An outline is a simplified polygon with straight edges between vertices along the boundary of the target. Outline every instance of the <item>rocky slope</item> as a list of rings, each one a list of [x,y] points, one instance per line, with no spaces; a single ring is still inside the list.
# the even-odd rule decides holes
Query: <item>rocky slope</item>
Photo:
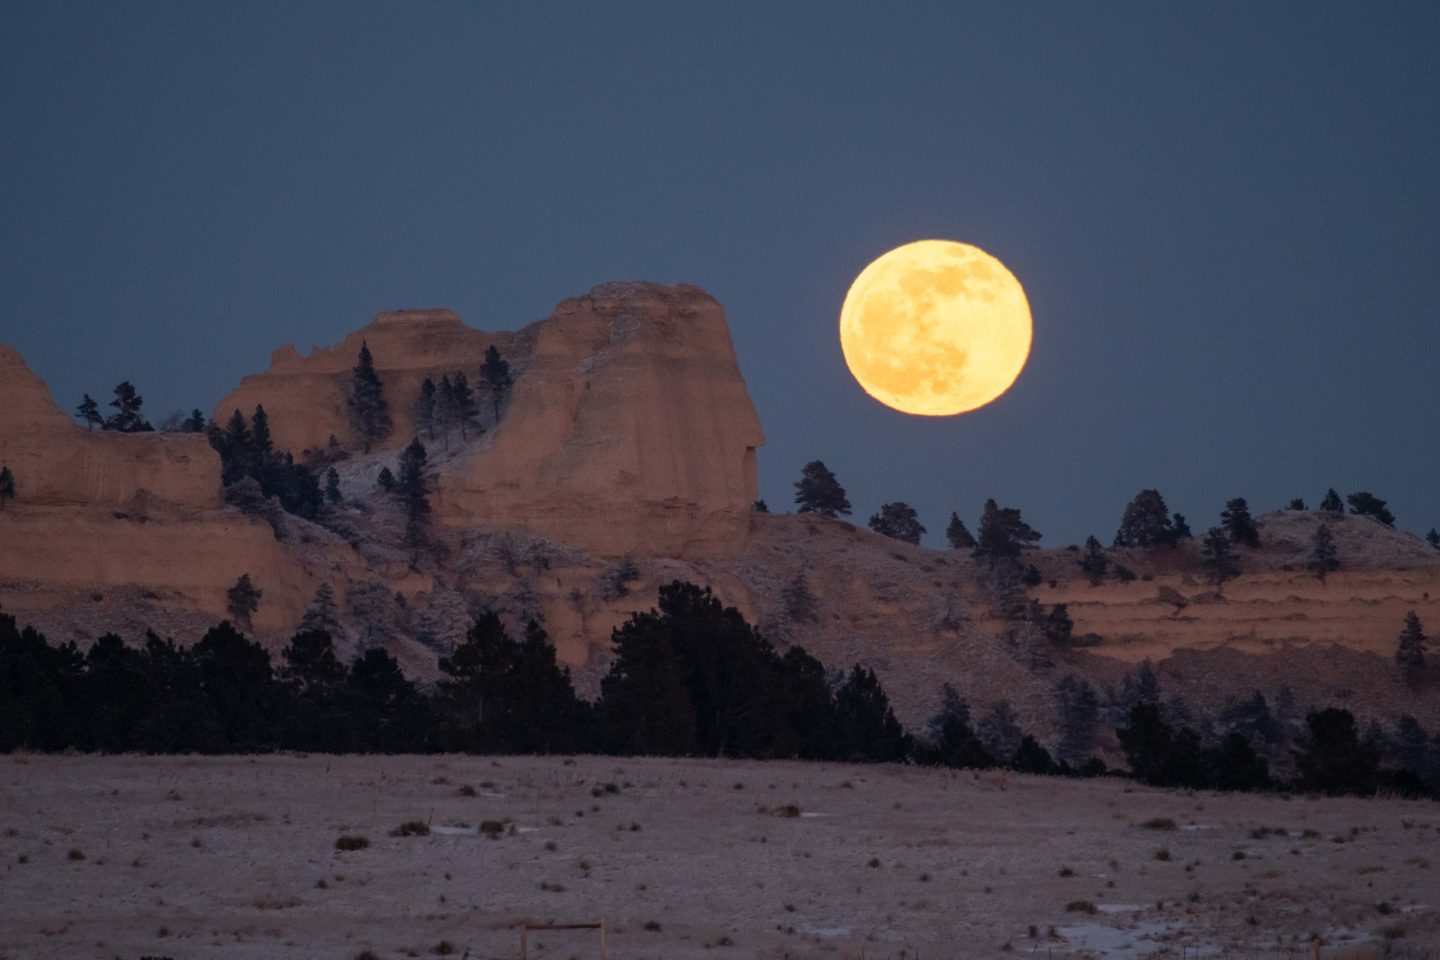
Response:
[[[1163,689],[1212,710],[1232,696],[1290,686],[1299,704],[1346,703],[1381,719],[1409,711],[1431,726],[1440,718],[1437,684],[1402,686],[1390,658],[1406,610],[1440,625],[1440,551],[1366,518],[1286,511],[1260,517],[1262,548],[1242,555],[1242,576],[1217,588],[1203,574],[1194,545],[1110,553],[1138,576],[1092,584],[1072,547],[1029,554],[1042,579],[1029,595],[1046,606],[1065,603],[1087,645],[1056,647],[1032,625],[1005,622],[990,572],[964,554],[914,547],[835,520],[754,513],[756,448],[764,442],[717,302],[694,287],[606,283],[558,306],[553,316],[512,333],[481,333],[441,310],[384,314],[336,345],[301,355],[288,346],[216,406],[217,419],[265,405],[277,446],[302,456],[335,436],[349,455],[336,464],[346,501],[305,522],[271,506],[248,514],[222,504],[218,458],[199,437],[89,433],[72,424],[14,352],[0,347],[0,456],[16,475],[21,495],[0,514],[0,603],[58,639],[86,642],[108,629],[138,638],[147,626],[188,639],[224,615],[224,592],[244,572],[264,590],[255,632],[275,650],[283,644],[321,582],[335,588],[346,649],[383,642],[420,678],[434,677],[435,655],[459,639],[476,611],[495,608],[514,625],[538,616],[587,693],[607,664],[610,631],[633,611],[653,606],[657,586],[678,577],[710,585],[780,644],[800,643],[835,669],[860,660],[876,668],[907,724],[921,727],[947,681],[978,706],[1009,698],[1028,725],[1050,728],[1054,682],[1071,671],[1111,687],[1143,657],[1156,662]],[[408,412],[423,379],[463,370],[475,384],[485,349],[493,342],[512,364],[515,388],[499,419],[486,406],[466,434],[431,439],[434,517],[425,549],[406,547],[400,508],[375,482],[415,433]],[[361,342],[368,343],[392,408],[396,431],[369,454],[354,448],[343,398]],[[1322,583],[1303,569],[1314,527],[1323,522],[1334,531],[1343,567]]]

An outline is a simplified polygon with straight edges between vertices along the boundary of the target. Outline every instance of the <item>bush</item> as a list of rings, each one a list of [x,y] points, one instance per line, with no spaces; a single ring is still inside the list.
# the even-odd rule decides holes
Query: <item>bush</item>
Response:
[[[342,851],[356,851],[364,849],[370,845],[367,837],[355,835],[341,835],[335,842],[335,849]]]
[[[430,829],[427,824],[421,821],[409,821],[390,831],[390,836],[395,837],[426,836],[430,834]]]

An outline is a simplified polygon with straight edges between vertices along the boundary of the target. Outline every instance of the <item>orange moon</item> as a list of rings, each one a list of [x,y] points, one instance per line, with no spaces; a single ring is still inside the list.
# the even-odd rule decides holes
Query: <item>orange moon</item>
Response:
[[[873,261],[859,274],[847,293],[840,316],[840,339],[847,366],[863,389],[881,403],[908,414],[944,416],[972,411],[998,398],[1010,388],[1025,365],[1032,341],[1032,320],[1029,305],[1019,281],[999,260],[972,245],[944,240],[921,240],[895,248]]]

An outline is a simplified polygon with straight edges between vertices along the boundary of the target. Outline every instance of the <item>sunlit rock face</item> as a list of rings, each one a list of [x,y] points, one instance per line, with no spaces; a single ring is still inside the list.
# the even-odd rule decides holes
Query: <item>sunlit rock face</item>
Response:
[[[84,430],[56,405],[46,385],[27,366],[16,350],[0,343],[0,462],[11,468],[25,505],[46,506],[77,504],[94,506],[125,504],[144,494],[180,507],[217,508],[221,505],[220,461],[204,436],[179,434],[126,434]]]
[[[757,489],[755,451],[765,440],[737,364],[722,307],[699,288],[626,282],[605,284],[559,304],[552,316],[513,333],[488,333],[466,327],[448,310],[385,313],[334,347],[314,350],[303,358],[290,346],[275,352],[268,372],[249,377],[216,407],[217,421],[264,404],[278,445],[297,454],[324,446],[333,434],[344,447],[357,448],[344,403],[361,343],[368,344],[387,396],[396,428],[379,446],[392,452],[417,434],[411,414],[423,380],[463,371],[477,392],[479,433],[465,442],[429,443],[436,466],[435,518],[445,525],[513,525],[605,555],[711,556],[733,554],[743,547]],[[480,368],[489,345],[495,344],[511,365],[515,386],[497,426],[482,389]]]

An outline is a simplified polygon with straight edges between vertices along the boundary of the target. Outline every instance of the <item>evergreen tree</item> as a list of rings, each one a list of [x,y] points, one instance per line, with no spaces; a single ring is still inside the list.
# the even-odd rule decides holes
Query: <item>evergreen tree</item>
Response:
[[[1238,732],[1231,732],[1226,735],[1217,747],[1202,751],[1202,775],[1206,786],[1220,791],[1256,791],[1268,788],[1271,784],[1268,762],[1256,752],[1250,740]]]
[[[343,499],[338,473],[333,466],[326,471],[325,478],[325,499],[332,504],[339,504]]]
[[[281,677],[295,685],[302,692],[316,692],[323,689],[333,689],[343,682],[347,673],[347,668],[335,655],[332,635],[325,629],[318,627],[306,627],[302,621],[302,629],[294,635],[281,654],[283,665],[280,670]],[[327,582],[321,589],[329,588]]]
[[[153,431],[153,427],[144,418],[141,414],[143,399],[129,381],[124,381],[115,387],[115,399],[109,404],[118,411],[104,422],[104,429],[128,433]]]
[[[1325,496],[1322,500],[1319,506],[1319,510],[1323,512],[1336,513],[1344,513],[1344,505],[1338,492],[1334,489],[1330,488]]]
[[[1036,545],[1042,535],[1022,520],[1020,510],[1013,508],[999,508],[994,499],[988,499],[984,506],[978,531],[977,542],[973,552],[975,557],[986,561],[993,566],[999,562],[1017,560],[1023,550]]]
[[[1403,628],[1398,640],[1395,658],[1403,679],[1410,683],[1418,679],[1425,665],[1424,657],[1427,641],[1420,620],[1413,610],[1406,614]]]
[[[1096,585],[1103,580],[1109,565],[1108,559],[1105,555],[1103,547],[1096,537],[1090,535],[1086,540],[1079,564],[1081,568],[1088,576],[1092,585]]]
[[[272,439],[268,422],[268,417],[262,405],[256,405],[251,421],[250,442],[252,456],[259,460],[263,461],[272,456],[274,452]]]
[[[1219,718],[1221,723],[1231,731],[1239,733],[1248,740],[1274,744],[1280,742],[1283,731],[1279,722],[1272,713],[1265,697],[1261,691],[1255,690],[1250,697],[1242,701],[1230,700],[1222,711]]]
[[[0,510],[4,509],[7,501],[16,498],[16,485],[14,476],[8,465],[0,465]]]
[[[1430,766],[1427,754],[1428,738],[1426,732],[1416,719],[1411,714],[1403,714],[1398,719],[1393,737],[1395,760],[1402,769],[1411,771],[1418,777],[1423,779],[1428,775]]]
[[[969,706],[947,682],[942,687],[942,702],[939,712],[930,721],[926,739],[916,752],[919,762],[956,768],[982,768],[992,766],[994,761],[971,726]]]
[[[249,425],[240,411],[235,409],[223,430],[213,425],[209,431],[210,444],[219,453],[222,464],[222,483],[228,486],[251,473],[255,465],[255,457]]]
[[[768,505],[764,499],[758,499],[753,502],[753,508],[755,512],[769,514],[769,510]]]
[[[1352,514],[1373,517],[1388,526],[1394,526],[1395,516],[1387,509],[1386,502],[1366,491],[1359,491],[1349,494],[1346,498]]]
[[[466,376],[463,372],[457,372],[452,379],[451,404],[454,419],[461,432],[462,441],[467,439],[467,427],[478,413],[476,402]]]
[[[432,379],[427,377],[422,384],[414,408],[414,428],[417,436],[423,435],[429,440],[434,440],[437,414],[437,391],[436,386]]]
[[[795,501],[801,513],[815,513],[831,518],[851,514],[851,506],[842,487],[834,474],[819,460],[806,464],[802,471],[802,478],[794,484],[796,490]]]
[[[1221,526],[1226,532],[1233,543],[1253,548],[1259,547],[1259,531],[1250,514],[1246,500],[1242,498],[1235,498],[1228,501],[1221,515]]]
[[[1199,787],[1203,781],[1201,748],[1198,736],[1188,729],[1175,730],[1164,719],[1157,703],[1141,701],[1130,708],[1124,727],[1117,729],[1117,736],[1132,776],[1143,783],[1164,787]]]
[[[394,488],[405,508],[407,520],[406,535],[410,545],[417,545],[423,540],[425,524],[431,509],[428,498],[427,451],[417,437],[404,449],[399,462],[399,474]]]
[[[1338,569],[1339,565],[1337,550],[1328,526],[1322,523],[1317,529],[1312,540],[1311,552],[1305,566],[1323,582],[1328,574]]]
[[[987,752],[998,760],[1007,760],[1015,755],[1022,740],[1022,733],[1015,710],[1008,700],[1003,699],[993,703],[986,714],[977,724],[977,733]]]
[[[1058,681],[1053,689],[1053,698],[1059,716],[1061,736],[1055,751],[1062,761],[1074,765],[1086,759],[1090,753],[1095,727],[1099,718],[1099,697],[1091,684],[1073,674],[1067,674]]]
[[[89,394],[85,392],[81,403],[77,406],[75,416],[90,430],[97,426],[103,426],[104,420],[99,411],[98,404]]]
[[[800,571],[786,584],[781,593],[782,606],[787,619],[794,622],[813,622],[817,619],[818,603],[808,584],[804,572]]]
[[[382,491],[389,493],[395,492],[397,488],[397,482],[393,474],[387,466],[382,466],[377,477],[377,484]]]
[[[909,739],[896,719],[881,685],[872,671],[857,664],[835,695],[835,712],[837,755],[843,762],[902,762],[909,754]]]
[[[1378,781],[1379,758],[1372,749],[1363,744],[1358,735],[1353,715],[1346,709],[1329,708],[1309,713],[1306,718],[1306,731],[1293,755],[1298,775],[1295,786],[1303,791],[1335,795],[1343,794],[1368,795],[1375,791]]]
[[[1221,583],[1238,575],[1239,569],[1231,538],[1223,529],[1216,527],[1209,530],[1204,538],[1202,545],[1202,563],[1214,582]]]
[[[887,537],[918,545],[921,537],[926,531],[919,521],[915,509],[902,501],[883,504],[879,513],[871,516],[868,522],[869,528]]]
[[[1426,535],[1426,542],[1436,549],[1440,551],[1440,531],[1435,528],[1431,528]]]
[[[199,434],[206,432],[207,420],[203,413],[198,408],[192,410],[191,414],[185,421],[182,428],[183,432]]]
[[[1049,753],[1038,742],[1031,734],[1025,734],[1008,764],[1009,768],[1020,773],[1039,775],[1049,775],[1055,772],[1055,764]]]
[[[507,361],[502,358],[497,348],[493,344],[487,348],[484,362],[480,370],[479,377],[489,399],[495,423],[499,423],[501,407],[509,397],[514,381]]]
[[[376,372],[368,344],[362,341],[347,403],[352,428],[366,453],[370,452],[372,445],[388,436],[392,430],[392,421],[382,384]]]
[[[199,692],[214,715],[223,749],[233,752],[249,752],[272,748],[283,710],[282,689],[275,683],[269,654],[264,648],[241,635],[228,621],[207,632],[191,651],[199,681]],[[259,591],[254,591],[253,599],[258,599]]]
[[[307,633],[323,632],[333,637],[339,634],[340,627],[338,619],[338,612],[333,589],[329,581],[321,583],[306,609],[299,626],[299,631]]]
[[[227,592],[227,611],[235,622],[248,629],[252,626],[251,616],[257,610],[263,591],[254,586],[248,573],[244,573]]]
[[[1172,515],[1171,524],[1171,534],[1172,542],[1177,542],[1181,540],[1191,539],[1193,534],[1184,515],[1177,512]]]
[[[1308,508],[1305,502],[1302,498],[1293,498],[1288,503],[1286,509],[1293,511],[1306,511]]]
[[[974,538],[964,523],[955,512],[952,512],[946,531],[946,539],[952,550],[973,549],[976,543]]]
[[[432,726],[427,699],[416,690],[414,683],[406,677],[395,659],[381,647],[370,647],[352,663],[342,696],[347,700],[347,713],[354,737],[361,750],[380,753],[404,753],[423,752],[431,748],[430,733]]]
[[[1161,494],[1155,489],[1146,489],[1139,492],[1125,509],[1120,526],[1116,533],[1113,545],[1119,547],[1148,547],[1163,544],[1173,544],[1176,540],[1175,530],[1171,520],[1169,511]]]

